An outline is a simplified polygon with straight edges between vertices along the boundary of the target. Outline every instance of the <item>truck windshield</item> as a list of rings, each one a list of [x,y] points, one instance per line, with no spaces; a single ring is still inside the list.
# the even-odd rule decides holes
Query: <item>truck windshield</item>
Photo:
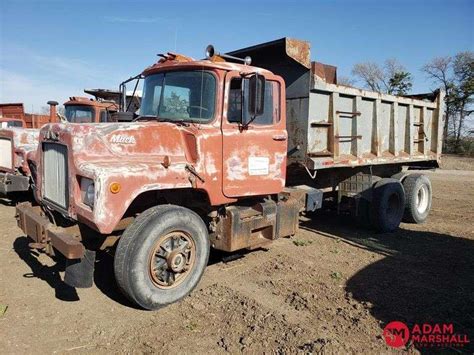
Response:
[[[23,125],[21,121],[11,120],[13,121],[8,121],[7,123],[7,127],[22,127]]]
[[[93,117],[94,119],[94,110],[92,107],[79,105],[67,105],[65,109],[65,115],[68,122],[75,123],[89,123],[94,122]]]
[[[140,116],[154,116],[160,119],[179,121],[202,122],[209,121],[214,117],[215,99],[215,91],[216,83],[215,78],[211,73],[204,71],[178,71],[151,75],[145,78],[143,97],[140,112]]]

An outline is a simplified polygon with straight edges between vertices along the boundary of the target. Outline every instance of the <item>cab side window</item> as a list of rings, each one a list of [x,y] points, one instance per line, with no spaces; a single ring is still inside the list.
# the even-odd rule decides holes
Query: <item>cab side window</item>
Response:
[[[229,123],[239,123],[242,119],[242,115],[250,115],[248,107],[248,98],[243,97],[242,84],[246,88],[248,88],[249,80],[245,79],[236,78],[231,80],[229,93],[227,118]],[[253,125],[270,125],[279,121],[280,117],[279,106],[279,99],[278,95],[279,91],[279,86],[278,82],[270,81],[267,80],[265,84],[264,114],[256,117],[252,122]]]
[[[232,79],[230,85],[229,97],[228,104],[228,112],[227,116],[230,123],[237,123],[241,122],[242,112],[242,79]]]

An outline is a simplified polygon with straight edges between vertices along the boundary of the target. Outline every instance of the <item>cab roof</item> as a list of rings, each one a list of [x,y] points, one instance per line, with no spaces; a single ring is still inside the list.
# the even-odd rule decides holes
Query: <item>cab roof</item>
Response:
[[[265,69],[249,65],[224,61],[220,56],[219,59],[214,61],[212,60],[196,60],[192,58],[172,53],[168,53],[168,55],[146,69],[141,74],[145,76],[169,69],[197,69],[195,68],[204,69],[218,69],[228,71],[239,71],[243,73],[252,73],[256,72],[261,73],[272,74],[271,72]]]
[[[73,105],[78,105],[95,107],[104,108],[109,108],[114,107],[112,108],[118,109],[118,107],[116,103],[111,101],[98,101],[92,98],[74,96],[76,97],[70,97],[69,100],[64,103],[64,106]]]

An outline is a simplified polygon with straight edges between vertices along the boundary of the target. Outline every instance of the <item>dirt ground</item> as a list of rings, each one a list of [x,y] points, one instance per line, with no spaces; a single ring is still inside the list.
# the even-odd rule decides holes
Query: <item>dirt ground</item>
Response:
[[[470,347],[443,350],[472,353],[474,349],[474,175],[473,164],[468,170],[440,170],[428,173],[432,179],[434,194],[432,213],[425,225],[402,224],[400,230],[391,234],[378,234],[356,227],[347,218],[324,214],[302,219],[301,228],[295,237],[276,240],[268,250],[258,250],[244,255],[212,253],[210,263],[198,288],[185,300],[156,312],[149,312],[134,308],[116,289],[112,267],[112,258],[106,254],[100,255],[95,273],[95,287],[88,289],[72,289],[61,281],[61,268],[44,255],[33,254],[28,249],[27,240],[15,225],[14,208],[4,200],[0,205],[0,348],[2,353],[166,353],[274,352],[279,353],[388,353],[396,351],[387,346],[382,336],[383,327],[390,321],[399,320],[411,325],[415,323],[453,323],[457,333],[469,334],[471,341]],[[407,352],[430,352],[436,349],[410,347]],[[9,306],[2,316],[1,305]]]

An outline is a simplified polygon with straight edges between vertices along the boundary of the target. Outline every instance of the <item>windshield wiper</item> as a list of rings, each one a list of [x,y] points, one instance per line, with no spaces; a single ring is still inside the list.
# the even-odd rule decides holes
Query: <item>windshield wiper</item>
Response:
[[[165,118],[154,115],[139,115],[133,120],[136,121],[142,119],[151,119],[155,120],[159,122],[166,122],[175,123],[175,124],[184,126],[188,127],[190,124],[190,122],[183,119],[177,119]],[[194,123],[194,121],[191,122]]]
[[[167,118],[157,117],[157,121],[160,122],[166,122],[175,123],[178,125],[180,125],[188,127],[190,124],[183,119],[173,119]]]

